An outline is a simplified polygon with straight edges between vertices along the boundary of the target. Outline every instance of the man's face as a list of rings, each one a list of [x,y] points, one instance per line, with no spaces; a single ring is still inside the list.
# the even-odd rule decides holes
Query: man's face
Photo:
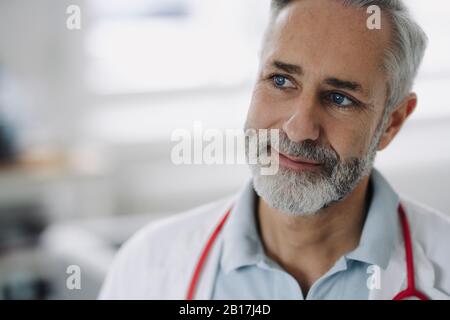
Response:
[[[383,117],[387,91],[387,79],[382,67],[384,53],[389,44],[390,36],[390,22],[383,16],[381,30],[368,30],[366,22],[369,16],[364,9],[345,7],[338,1],[324,0],[298,0],[289,5],[280,12],[270,28],[264,43],[260,64],[260,71],[247,117],[246,128],[263,129],[280,129],[280,170],[275,176],[262,177],[253,169],[255,189],[269,204],[285,212],[298,214],[312,213],[342,198],[353,190],[362,177],[370,172],[381,131],[380,125]],[[282,156],[317,162],[316,166],[300,166]]]

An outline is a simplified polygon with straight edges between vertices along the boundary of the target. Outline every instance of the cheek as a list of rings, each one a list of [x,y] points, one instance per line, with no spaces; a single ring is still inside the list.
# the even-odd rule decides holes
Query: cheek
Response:
[[[274,112],[274,102],[272,98],[262,86],[257,86],[254,90],[251,101],[247,116],[247,126],[254,128],[270,128],[274,126],[278,120],[278,116],[277,112]]]
[[[338,126],[328,126],[325,130],[327,136],[330,144],[343,160],[355,157],[365,156],[372,141],[373,134],[372,131],[374,130],[371,125],[365,122],[357,123],[354,122],[352,125]]]

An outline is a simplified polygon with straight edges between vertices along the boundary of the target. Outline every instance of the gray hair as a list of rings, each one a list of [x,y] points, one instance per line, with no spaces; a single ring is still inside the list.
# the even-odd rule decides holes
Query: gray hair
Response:
[[[372,5],[376,5],[392,19],[393,29],[392,45],[386,51],[383,67],[389,76],[388,85],[388,95],[386,103],[386,113],[390,113],[411,91],[420,65],[426,49],[428,40],[426,35],[422,29],[414,20],[402,0],[338,0],[347,6],[352,6],[360,8],[366,8]],[[273,17],[277,15],[279,11],[287,5],[296,0],[272,0],[271,6]]]

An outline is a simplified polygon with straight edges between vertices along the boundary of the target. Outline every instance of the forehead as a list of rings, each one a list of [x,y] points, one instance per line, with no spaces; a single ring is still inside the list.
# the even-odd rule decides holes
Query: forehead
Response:
[[[293,2],[283,9],[274,20],[269,32],[263,52],[263,62],[267,63],[274,59],[282,60],[289,63],[301,65],[306,74],[311,73],[323,76],[339,76],[363,83],[368,87],[373,87],[373,82],[385,77],[381,67],[383,62],[384,52],[389,45],[391,28],[389,19],[382,14],[381,29],[370,30],[367,26],[367,20],[370,16],[364,8],[358,8],[343,6],[339,1],[331,0],[300,0]]]

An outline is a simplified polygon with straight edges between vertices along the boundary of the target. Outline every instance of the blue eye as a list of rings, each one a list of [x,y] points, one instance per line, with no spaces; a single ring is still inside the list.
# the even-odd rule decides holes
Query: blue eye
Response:
[[[290,88],[294,88],[295,87],[292,83],[287,77],[279,75],[275,75],[273,76],[272,77],[272,81],[275,87],[282,89]]]
[[[354,102],[346,96],[342,94],[338,93],[331,93],[330,96],[332,102],[337,105],[346,107],[350,106],[354,104]]]

